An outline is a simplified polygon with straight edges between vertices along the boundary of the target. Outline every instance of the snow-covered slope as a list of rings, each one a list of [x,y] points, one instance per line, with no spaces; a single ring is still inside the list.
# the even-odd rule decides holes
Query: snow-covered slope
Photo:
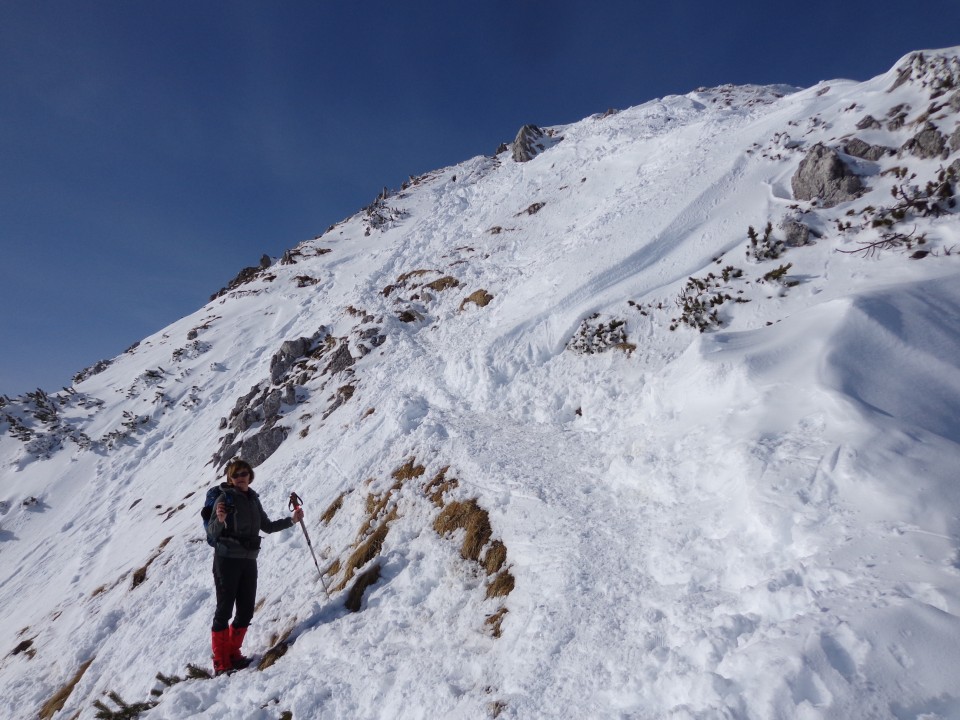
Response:
[[[960,168],[960,63],[957,49],[909,56],[888,73],[865,83],[838,81],[807,89],[732,86],[700,90],[546,131],[541,152],[523,163],[504,151],[418,177],[266,267],[248,269],[204,307],[77,378],[70,390],[3,400],[0,414],[0,717],[92,718],[143,702],[147,718],[828,718],[960,718],[960,489],[955,472],[960,463],[960,226],[955,205]],[[272,518],[284,514],[291,490],[305,498],[309,530],[331,592],[327,598],[299,529],[266,538],[260,561],[260,603],[246,644],[264,666],[217,679],[186,679],[189,664],[208,667],[213,586],[198,514],[204,492],[235,453],[257,463],[255,486]],[[793,179],[819,143],[840,152],[835,158],[865,186],[835,203],[795,199]],[[361,596],[356,613],[344,606],[353,588]]]

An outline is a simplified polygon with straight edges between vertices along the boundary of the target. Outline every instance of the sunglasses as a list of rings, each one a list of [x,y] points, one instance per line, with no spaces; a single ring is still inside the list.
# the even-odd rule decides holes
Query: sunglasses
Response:
[[[244,470],[235,473],[230,477],[233,479],[238,479],[251,476],[250,475],[249,471]]]

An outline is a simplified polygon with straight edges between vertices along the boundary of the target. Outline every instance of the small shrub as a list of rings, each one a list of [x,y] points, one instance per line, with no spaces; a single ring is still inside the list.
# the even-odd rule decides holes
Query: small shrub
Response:
[[[772,237],[773,228],[772,223],[768,222],[765,228],[763,238],[759,237],[755,229],[751,225],[748,229],[748,233],[749,244],[746,251],[747,259],[751,258],[759,262],[766,260],[779,258],[785,250],[785,243],[781,240],[777,240]]]
[[[154,701],[128,704],[115,692],[110,691],[107,696],[118,708],[114,710],[109,709],[102,701],[95,701],[93,704],[98,711],[95,717],[99,720],[131,720],[137,717],[142,713],[156,706],[158,703]]]

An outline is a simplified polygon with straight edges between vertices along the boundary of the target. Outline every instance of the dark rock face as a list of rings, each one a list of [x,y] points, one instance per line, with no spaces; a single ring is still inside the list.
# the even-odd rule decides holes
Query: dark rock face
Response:
[[[799,247],[812,244],[811,231],[809,227],[795,218],[787,216],[782,222],[780,226],[785,235],[785,245],[789,247]]]
[[[858,158],[872,161],[876,161],[886,155],[893,154],[894,150],[883,146],[869,144],[858,138],[853,138],[844,145],[844,150],[847,154]]]
[[[933,124],[928,122],[922,130],[901,147],[901,152],[907,152],[922,159],[931,159],[944,156],[947,145],[947,139]]]
[[[286,431],[283,427],[273,426],[243,440],[240,452],[240,457],[249,462],[251,466],[256,467],[261,464],[277,450],[286,437]]]
[[[867,115],[857,123],[856,127],[861,130],[874,129],[879,129],[881,126],[880,122],[870,115]]]
[[[860,180],[844,163],[835,150],[818,143],[811,148],[800,164],[791,181],[794,197],[799,200],[818,200],[823,207],[832,207],[840,203],[855,199],[864,188]]]
[[[276,385],[280,383],[288,371],[298,359],[307,354],[311,347],[313,341],[309,338],[302,337],[295,340],[285,341],[278,352],[271,358],[270,371],[270,379],[272,384]]]
[[[517,162],[527,162],[535,157],[545,149],[544,139],[545,135],[544,131],[536,125],[524,125],[517,134],[512,146],[513,150],[512,155],[513,159]]]
[[[335,374],[344,370],[353,365],[356,361],[352,356],[350,352],[348,343],[345,339],[336,350],[330,362],[324,371],[324,374]]]

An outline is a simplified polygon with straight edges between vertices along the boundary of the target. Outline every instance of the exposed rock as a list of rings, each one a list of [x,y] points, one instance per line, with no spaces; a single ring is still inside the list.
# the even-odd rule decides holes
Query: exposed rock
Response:
[[[882,124],[871,115],[867,115],[857,123],[856,127],[861,130],[874,129],[879,129]]]
[[[219,290],[210,297],[210,302],[245,284],[251,282],[261,275],[262,269],[259,267],[247,267],[242,269],[234,279],[229,282],[227,286]]]
[[[334,353],[330,362],[324,371],[324,374],[335,374],[344,370],[353,365],[355,361],[350,352],[348,343],[345,338]]]
[[[282,397],[280,389],[274,389],[265,397],[263,404],[263,409],[264,417],[269,421],[279,417],[282,404]]]
[[[952,134],[949,139],[949,146],[951,153],[960,150],[960,125],[958,125]]]
[[[895,115],[891,119],[887,124],[887,129],[892,132],[902,129],[906,123],[907,115],[906,111]]]
[[[898,68],[898,78],[888,91],[893,90],[908,82],[930,90],[930,97],[935,98],[960,87],[960,58],[953,54],[933,55],[927,55],[922,52],[915,52],[908,56]]]
[[[901,146],[901,152],[907,152],[923,159],[942,157],[947,146],[947,138],[929,121],[920,132]]]
[[[886,155],[894,154],[894,150],[884,146],[876,145],[872,145],[858,138],[853,138],[844,145],[844,152],[854,157],[872,161],[876,161]]]
[[[956,113],[960,113],[960,89],[950,97],[948,103],[950,108]]]
[[[818,200],[823,207],[832,207],[840,203],[855,199],[864,188],[860,180],[843,162],[836,151],[817,142],[808,152],[791,180],[794,197],[799,200]]]
[[[262,416],[256,408],[249,407],[245,407],[235,416],[231,424],[231,428],[239,432],[243,432],[262,419]]]
[[[263,254],[259,262],[260,269],[265,269],[269,268],[272,263],[271,259],[268,254]]]
[[[302,337],[295,340],[285,341],[278,352],[271,358],[270,371],[270,379],[272,384],[277,385],[281,383],[285,375],[298,359],[306,355],[311,348],[313,341],[309,338]]]
[[[814,243],[810,236],[814,235],[808,226],[794,217],[789,216],[784,218],[780,224],[785,236],[785,245],[789,247],[800,247]]]
[[[252,466],[256,467],[261,464],[277,450],[287,436],[286,429],[282,427],[276,426],[264,430],[242,441],[240,456]]]
[[[536,125],[524,125],[518,133],[512,145],[512,156],[515,162],[526,162],[533,159],[545,149],[544,139],[545,135],[544,131]]]

